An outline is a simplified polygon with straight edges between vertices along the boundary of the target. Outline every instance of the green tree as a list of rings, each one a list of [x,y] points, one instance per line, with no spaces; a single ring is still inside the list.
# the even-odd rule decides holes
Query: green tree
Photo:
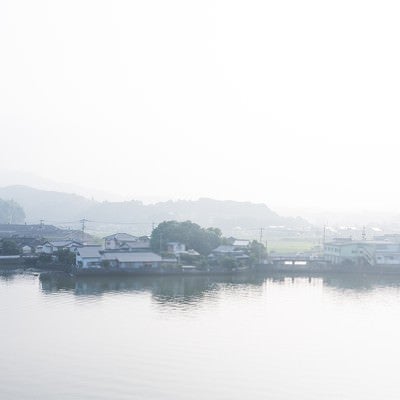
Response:
[[[266,251],[266,247],[261,243],[255,240],[253,240],[250,245],[250,260],[251,264],[257,264],[261,262],[265,259],[267,255]]]
[[[153,231],[151,237],[151,248],[156,252],[161,253],[167,250],[167,244],[170,242],[177,242],[184,243],[188,249],[193,249],[203,255],[207,255],[221,243],[220,230],[215,230],[215,228],[211,228],[205,229],[190,221],[181,222],[175,221],[164,221],[157,226]]]
[[[52,263],[53,259],[51,255],[49,254],[44,253],[40,253],[38,257],[37,264],[40,265],[44,265]]]
[[[221,238],[222,237],[222,233],[221,229],[212,227],[207,228],[207,231],[214,232],[217,236]]]
[[[14,240],[10,239],[2,239],[1,244],[1,254],[4,255],[16,255],[20,254],[20,250],[17,244]]]
[[[201,256],[199,256],[188,254],[184,254],[184,253],[179,256],[179,259],[182,264],[191,265],[198,265],[199,261],[200,263]]]
[[[74,265],[75,263],[76,257],[74,253],[67,249],[61,249],[63,250],[58,250],[55,254],[59,263],[63,265],[68,267]]]
[[[236,259],[232,257],[225,257],[221,259],[220,262],[221,267],[222,267],[227,270],[232,270],[237,268],[238,267],[238,263]]]

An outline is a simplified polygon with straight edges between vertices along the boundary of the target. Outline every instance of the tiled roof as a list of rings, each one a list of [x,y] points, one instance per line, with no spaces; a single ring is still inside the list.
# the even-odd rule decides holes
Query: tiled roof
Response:
[[[101,256],[99,252],[101,250],[101,246],[86,246],[78,248],[78,254],[83,258],[97,258]]]
[[[123,242],[132,241],[136,241],[138,238],[135,236],[125,233],[118,233],[104,237],[104,239],[115,239],[119,241],[125,241]]]

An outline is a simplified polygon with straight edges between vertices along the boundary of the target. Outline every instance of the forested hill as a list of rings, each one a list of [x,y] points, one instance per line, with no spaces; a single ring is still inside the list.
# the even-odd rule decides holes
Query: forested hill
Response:
[[[27,223],[38,223],[41,219],[53,223],[78,220],[85,217],[90,220],[115,223],[122,222],[141,222],[156,223],[166,220],[176,220],[181,221],[190,220],[206,227],[211,226],[218,227],[225,231],[230,231],[238,226],[247,229],[256,228],[261,226],[280,225],[295,228],[299,228],[310,225],[305,219],[283,217],[272,211],[264,204],[256,204],[248,202],[222,201],[203,198],[195,201],[182,200],[161,202],[154,204],[146,205],[139,201],[113,202],[99,202],[73,194],[40,190],[24,186],[9,186],[0,189],[0,198],[14,200],[22,206],[25,212]]]
[[[38,223],[42,219],[49,221],[64,221],[78,218],[85,214],[87,209],[95,205],[96,202],[77,195],[73,194],[35,189],[27,186],[17,185],[0,188],[0,198],[9,200],[13,200],[20,204],[25,211],[27,223]]]

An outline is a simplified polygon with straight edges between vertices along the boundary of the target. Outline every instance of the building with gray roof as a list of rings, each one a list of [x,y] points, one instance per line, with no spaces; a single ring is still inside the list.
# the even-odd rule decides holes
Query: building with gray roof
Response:
[[[102,259],[107,262],[108,262],[111,267],[114,267],[126,269],[141,269],[139,268],[147,269],[156,268],[161,267],[162,257],[154,253],[150,252],[107,252],[102,255]]]

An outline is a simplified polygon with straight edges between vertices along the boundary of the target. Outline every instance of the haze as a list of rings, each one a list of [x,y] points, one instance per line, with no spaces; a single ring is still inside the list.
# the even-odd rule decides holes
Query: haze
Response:
[[[393,176],[398,166],[400,90],[398,41],[400,36],[399,7],[396,1],[301,1],[200,1],[11,1],[3,0],[0,5],[0,126],[2,154],[0,169],[29,173],[53,180],[115,193],[124,197],[195,198],[204,196],[213,198],[264,202],[271,206],[365,208],[380,210],[395,209],[400,199]]]

